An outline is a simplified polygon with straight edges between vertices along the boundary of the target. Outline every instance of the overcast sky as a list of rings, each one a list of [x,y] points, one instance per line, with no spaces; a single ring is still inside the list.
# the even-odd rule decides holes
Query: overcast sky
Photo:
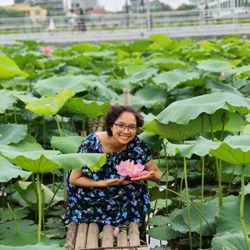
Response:
[[[106,9],[110,11],[116,11],[121,10],[122,6],[124,6],[126,0],[99,0],[100,5],[101,5],[105,6]],[[171,7],[175,9],[176,8],[182,4],[184,3],[189,4],[189,0],[160,0],[160,1],[170,5]],[[146,0],[143,1],[146,2]]]
[[[99,0],[100,5],[104,6],[108,11],[118,11],[122,9],[122,6],[124,6],[126,0]],[[176,8],[182,4],[185,3],[189,4],[189,0],[161,0],[159,1],[164,2],[168,4],[173,8],[175,9]],[[0,5],[10,5],[14,3],[14,0],[0,0]],[[144,0],[145,2],[148,0]]]

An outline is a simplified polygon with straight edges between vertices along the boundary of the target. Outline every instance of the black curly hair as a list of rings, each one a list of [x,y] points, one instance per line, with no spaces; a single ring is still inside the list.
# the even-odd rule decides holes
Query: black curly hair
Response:
[[[143,117],[142,116],[139,112],[138,110],[131,106],[116,105],[112,105],[108,110],[105,117],[105,129],[110,137],[111,136],[113,135],[111,128],[111,127],[117,119],[122,113],[127,112],[131,113],[135,116],[136,120],[136,126],[138,127],[142,127],[144,123]]]

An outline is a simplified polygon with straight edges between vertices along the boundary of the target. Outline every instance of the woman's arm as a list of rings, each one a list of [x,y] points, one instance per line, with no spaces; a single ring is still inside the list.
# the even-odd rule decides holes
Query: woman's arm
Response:
[[[159,182],[162,177],[162,173],[161,171],[153,160],[152,158],[151,160],[146,163],[145,166],[145,170],[149,171],[149,173],[145,175],[139,177],[133,178],[131,178],[131,181],[142,180],[149,180]]]
[[[125,182],[124,184],[125,177],[123,178],[110,179],[106,180],[102,180],[96,181],[90,178],[83,176],[82,170],[81,168],[79,169],[72,170],[70,175],[69,182],[74,185],[76,186],[83,187],[104,187],[115,186],[123,184],[124,186]],[[130,181],[125,181],[127,185],[129,182],[132,183]]]

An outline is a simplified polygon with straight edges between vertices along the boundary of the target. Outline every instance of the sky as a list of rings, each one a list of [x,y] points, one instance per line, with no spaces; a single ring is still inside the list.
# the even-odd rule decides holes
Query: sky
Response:
[[[103,6],[109,11],[118,11],[122,9],[122,5],[123,7],[125,4],[125,0],[99,0],[99,4]],[[160,1],[170,5],[171,7],[175,9],[176,8],[182,4],[184,3],[189,4],[189,1],[187,0],[160,0]],[[146,2],[146,0],[143,1]]]
[[[99,4],[102,6],[104,6],[106,10],[111,11],[117,11],[121,10],[124,5],[126,0],[99,0]],[[175,9],[176,8],[182,4],[184,3],[188,4],[190,2],[187,0],[160,0],[160,1],[170,5],[171,7]],[[0,5],[10,5],[14,3],[14,0],[0,0]],[[148,0],[144,0],[145,2]]]

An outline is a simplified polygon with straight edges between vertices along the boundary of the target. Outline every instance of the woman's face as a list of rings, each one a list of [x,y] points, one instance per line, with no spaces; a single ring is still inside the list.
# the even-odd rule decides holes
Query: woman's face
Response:
[[[120,144],[127,144],[132,140],[133,140],[136,134],[137,123],[134,114],[133,114],[129,112],[123,112],[116,120],[111,128],[111,129],[113,133],[113,138],[117,140]]]

